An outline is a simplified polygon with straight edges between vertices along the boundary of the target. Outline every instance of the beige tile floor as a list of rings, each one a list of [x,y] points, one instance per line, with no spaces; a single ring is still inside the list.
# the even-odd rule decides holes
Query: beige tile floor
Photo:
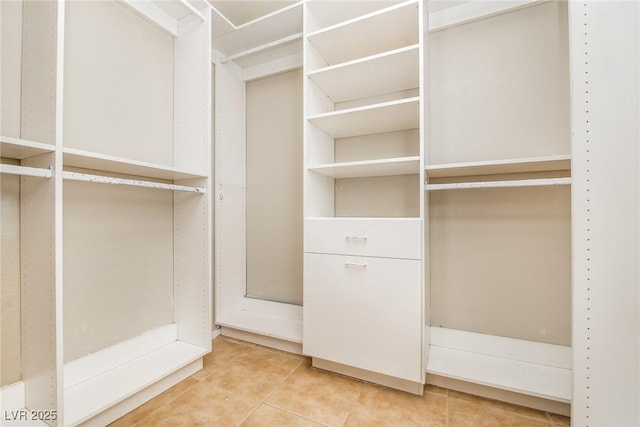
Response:
[[[116,427],[166,426],[171,427],[190,426],[227,427],[272,426],[285,427],[340,426],[350,427],[375,426],[447,426],[452,427],[473,426],[553,427],[569,425],[569,418],[432,386],[426,386],[424,396],[416,396],[311,368],[308,358],[218,336],[213,343],[213,351],[205,357],[203,369],[110,425]]]

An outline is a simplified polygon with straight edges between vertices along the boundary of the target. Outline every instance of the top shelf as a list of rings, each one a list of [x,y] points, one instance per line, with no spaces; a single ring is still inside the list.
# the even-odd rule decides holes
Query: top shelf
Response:
[[[504,1],[468,1],[457,4],[452,2],[453,6],[443,8],[436,10],[429,10],[428,19],[428,31],[431,32],[476,21],[538,4],[544,3],[551,0],[512,0]],[[438,3],[431,3],[432,6]]]
[[[226,28],[222,34],[214,29],[213,47],[228,57],[241,54],[271,42],[284,39],[302,32],[302,1],[241,25],[236,26],[229,22],[220,12],[213,8],[217,21],[225,22]]]
[[[428,177],[435,178],[482,175],[492,175],[516,173],[537,172],[566,170],[570,170],[571,166],[571,159],[570,155],[557,155],[550,156],[484,161],[428,165],[425,169]]]
[[[329,66],[363,57],[416,44],[419,40],[419,16],[418,12],[419,4],[416,0],[406,2],[356,18],[319,30],[308,35],[308,39]],[[393,31],[385,31],[389,28],[393,28]]]
[[[158,0],[150,1],[128,0],[122,0],[122,2],[136,12],[175,37],[178,37],[178,21],[188,16],[193,15],[197,16],[200,20],[205,21],[206,19],[205,13],[201,11],[209,7],[205,0]],[[199,9],[193,5],[197,5],[201,8]]]
[[[0,157],[22,160],[23,159],[43,154],[53,152],[56,147],[52,144],[48,144],[4,136],[0,136]]]

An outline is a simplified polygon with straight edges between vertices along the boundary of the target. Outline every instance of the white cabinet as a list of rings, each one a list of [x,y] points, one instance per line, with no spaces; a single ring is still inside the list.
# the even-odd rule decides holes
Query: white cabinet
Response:
[[[424,134],[422,2],[332,2],[311,0],[305,3],[304,44],[305,97],[304,101],[305,189],[303,352],[312,357],[314,366],[421,394],[424,381],[424,334],[423,227],[424,215],[422,181],[424,175],[422,139]]]
[[[304,331],[305,335],[304,352],[315,357],[418,383],[422,381],[421,368],[421,341],[422,328],[420,322],[422,307],[421,273],[422,263],[418,260],[394,259],[306,253],[304,260],[305,289],[304,300]]]

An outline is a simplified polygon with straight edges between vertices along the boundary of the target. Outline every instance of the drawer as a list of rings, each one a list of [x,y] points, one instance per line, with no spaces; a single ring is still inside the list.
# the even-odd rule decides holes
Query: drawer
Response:
[[[420,219],[365,219],[316,218],[305,220],[304,237],[304,251],[311,253],[321,253],[413,259],[421,259],[422,229]]]
[[[423,295],[421,291],[421,262],[414,260],[318,254],[305,253],[304,258],[304,269],[303,352],[307,355],[415,382],[421,381],[422,371],[422,319]]]

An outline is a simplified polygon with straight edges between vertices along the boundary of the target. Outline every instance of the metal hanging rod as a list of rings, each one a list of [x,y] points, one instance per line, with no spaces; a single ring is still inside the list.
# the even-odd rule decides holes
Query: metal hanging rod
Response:
[[[425,184],[425,190],[428,191],[464,189],[485,188],[496,188],[519,187],[547,186],[562,185],[571,185],[571,177],[566,177],[564,178],[533,179],[502,181],[474,182],[455,183],[435,184]]]
[[[8,174],[25,176],[29,176],[47,178],[52,178],[52,170],[50,169],[38,168],[21,166],[4,164],[0,164],[0,173],[4,174]]]
[[[119,185],[124,185],[165,190],[192,192],[203,194],[205,193],[205,187],[196,187],[172,184],[161,183],[149,181],[128,179],[119,178],[73,172],[63,171],[63,179],[86,182]]]

